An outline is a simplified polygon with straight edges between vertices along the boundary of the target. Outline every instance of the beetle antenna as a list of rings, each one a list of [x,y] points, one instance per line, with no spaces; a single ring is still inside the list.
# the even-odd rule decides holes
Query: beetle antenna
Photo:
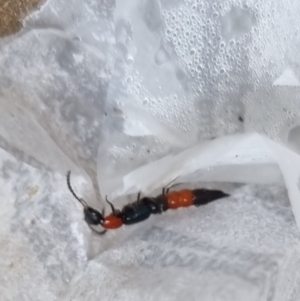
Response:
[[[71,185],[70,181],[70,177],[71,171],[68,171],[67,176],[67,184],[69,189],[72,194],[83,206],[84,207],[88,207],[87,203],[81,198],[78,197],[74,191]]]

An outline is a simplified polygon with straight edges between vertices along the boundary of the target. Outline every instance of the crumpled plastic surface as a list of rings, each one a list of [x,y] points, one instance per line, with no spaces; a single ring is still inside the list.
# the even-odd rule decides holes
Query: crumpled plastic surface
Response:
[[[19,34],[0,40],[0,159],[1,165],[0,290],[1,300],[181,300],[185,298],[193,300],[298,300],[300,296],[299,276],[299,228],[300,224],[299,191],[300,150],[299,137],[299,4],[295,1],[215,1],[167,1],[163,0],[71,1],[48,0],[24,21],[24,28]],[[82,209],[67,189],[65,175],[69,168],[72,172],[71,180],[75,191],[91,205],[101,210],[106,193],[117,207],[135,199],[139,189],[145,194],[159,194],[162,186],[175,179],[185,187],[217,187],[232,195],[203,207],[179,210],[152,217],[143,223],[112,231],[101,237],[93,236],[83,220]]]

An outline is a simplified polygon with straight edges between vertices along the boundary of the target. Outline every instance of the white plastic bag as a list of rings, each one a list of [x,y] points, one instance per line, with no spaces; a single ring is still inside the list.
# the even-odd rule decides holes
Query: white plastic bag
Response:
[[[280,1],[185,1],[145,0],[139,1],[49,0],[24,20],[24,27],[17,35],[0,40],[0,164],[1,168],[0,287],[1,300],[181,300],[185,298],[192,300],[299,300],[299,268],[299,141],[299,3]],[[183,209],[151,217],[143,223],[108,232],[104,237],[94,237],[83,220],[82,207],[67,189],[65,174],[70,169],[73,189],[91,205],[101,210],[106,193],[117,208],[132,200],[140,189],[145,194],[160,194],[162,186],[175,179],[185,187],[217,187],[231,193],[230,197],[199,208]]]

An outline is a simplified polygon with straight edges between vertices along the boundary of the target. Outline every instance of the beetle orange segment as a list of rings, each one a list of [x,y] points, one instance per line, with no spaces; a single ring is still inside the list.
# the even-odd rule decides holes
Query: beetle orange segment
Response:
[[[104,219],[103,224],[102,223],[103,228],[108,229],[115,229],[121,227],[123,223],[122,224],[122,219],[111,214],[111,215],[106,216]]]
[[[171,192],[167,194],[166,195],[168,206],[169,209],[176,209],[182,207],[187,207],[193,205],[193,194],[191,190],[180,190],[182,191],[175,192]]]

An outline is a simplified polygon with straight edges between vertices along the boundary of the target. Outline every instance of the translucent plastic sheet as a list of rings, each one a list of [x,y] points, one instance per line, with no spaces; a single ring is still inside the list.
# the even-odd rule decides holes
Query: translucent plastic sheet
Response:
[[[0,214],[0,300],[181,300],[185,298],[192,300],[300,300],[299,253],[300,204],[299,79],[299,20],[300,4],[296,1],[167,1],[163,0],[71,1],[48,0],[24,21],[24,28],[19,34],[0,40],[0,194],[2,203]],[[143,223],[108,232],[104,237],[93,236],[83,219],[82,209],[67,189],[65,175],[68,170],[72,170],[72,184],[78,195],[100,210],[106,193],[117,207],[135,199],[139,190],[145,195],[155,195],[161,192],[161,187],[175,179],[183,187],[217,187],[232,195],[203,207],[175,211],[152,217]]]

